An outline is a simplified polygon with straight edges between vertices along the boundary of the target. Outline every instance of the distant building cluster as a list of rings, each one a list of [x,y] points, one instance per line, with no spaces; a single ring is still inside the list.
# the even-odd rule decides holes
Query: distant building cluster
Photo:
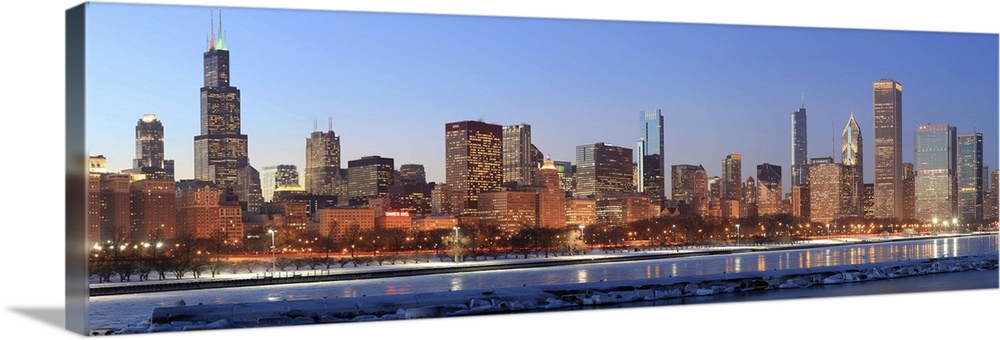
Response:
[[[873,117],[874,183],[864,183],[862,130],[852,112],[842,132],[839,164],[833,157],[808,158],[806,105],[791,113],[791,188],[784,194],[782,166],[766,163],[756,165],[756,174],[743,178],[743,155],[732,152],[721,158],[721,174],[708,174],[703,165],[674,164],[665,172],[664,116],[659,108],[638,111],[635,149],[598,141],[576,146],[574,160],[552,160],[532,142],[532,126],[524,123],[506,126],[471,120],[444,123],[445,182],[428,182],[422,164],[396,164],[393,158],[373,154],[342,163],[341,136],[334,132],[332,118],[325,132],[315,127],[305,140],[305,168],[301,172],[293,165],[279,164],[253,168],[247,150],[248,136],[241,133],[240,90],[230,85],[229,52],[222,36],[220,19],[219,36],[211,33],[204,57],[204,82],[201,92],[200,134],[194,137],[194,179],[175,179],[173,161],[164,159],[164,124],[153,114],[142,115],[135,128],[136,157],[132,168],[116,173],[107,170],[104,156],[91,156],[88,192],[88,242],[97,245],[112,243],[147,244],[181,237],[212,238],[235,244],[277,233],[311,233],[342,238],[378,228],[417,230],[451,229],[463,223],[477,223],[511,231],[532,227],[561,228],[596,225],[617,226],[665,215],[696,215],[706,219],[733,220],[748,217],[787,214],[825,225],[847,218],[913,220],[930,223],[997,219],[997,173],[983,166],[983,133],[958,134],[956,127],[945,124],[920,125],[914,133],[914,163],[902,162],[902,85],[891,78],[873,82]]]

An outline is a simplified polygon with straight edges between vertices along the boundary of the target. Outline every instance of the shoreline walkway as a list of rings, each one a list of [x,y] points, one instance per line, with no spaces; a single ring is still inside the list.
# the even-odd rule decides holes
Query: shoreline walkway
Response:
[[[925,239],[978,236],[983,234],[955,234],[946,235],[902,237],[898,236],[877,236],[857,238],[823,239],[787,244],[709,247],[699,248],[680,248],[664,250],[629,251],[618,253],[604,253],[595,249],[583,255],[492,260],[480,260],[456,263],[450,262],[432,262],[325,269],[285,271],[274,273],[247,273],[218,275],[214,277],[110,283],[91,283],[89,290],[90,297],[101,296],[172,291],[285,284],[374,279],[383,278],[531,268],[651,260],[770,251],[795,250],[865,244],[911,241]]]

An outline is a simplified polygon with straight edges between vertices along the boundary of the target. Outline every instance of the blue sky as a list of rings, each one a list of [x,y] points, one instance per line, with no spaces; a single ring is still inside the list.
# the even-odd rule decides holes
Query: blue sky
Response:
[[[803,92],[808,113],[809,157],[835,156],[833,144],[853,111],[864,136],[866,182],[872,182],[871,83],[888,75],[903,84],[904,162],[913,160],[912,139],[917,124],[946,123],[957,126],[959,133],[984,132],[985,165],[997,169],[998,49],[996,34],[970,34],[581,20],[222,8],[223,27],[231,55],[231,83],[242,91],[242,131],[249,136],[251,164],[257,167],[289,163],[304,168],[306,139],[316,119],[325,131],[329,116],[342,143],[343,165],[366,154],[394,158],[396,164],[425,164],[430,181],[444,181],[444,126],[448,121],[479,120],[499,124],[531,123],[534,144],[557,160],[574,161],[575,145],[603,142],[635,148],[640,110],[661,109],[665,117],[665,164],[703,164],[710,175],[720,175],[722,159],[729,153],[743,154],[743,178],[754,176],[757,164],[770,163],[782,166],[785,192],[790,191],[790,113],[801,106]],[[134,157],[134,124],[145,113],[156,113],[166,127],[166,158],[175,160],[178,178],[193,178],[193,137],[199,133],[199,89],[202,85],[202,58],[213,16],[217,26],[218,7],[93,4],[88,32],[88,152],[107,156],[111,171],[129,168]]]

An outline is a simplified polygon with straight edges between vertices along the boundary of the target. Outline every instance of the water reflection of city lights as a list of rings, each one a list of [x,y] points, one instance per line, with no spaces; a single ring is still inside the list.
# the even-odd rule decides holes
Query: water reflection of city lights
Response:
[[[451,280],[451,288],[449,288],[453,291],[458,291],[463,289],[463,282],[462,278],[456,277]]]
[[[577,271],[577,283],[584,283],[589,282],[587,278],[588,276],[588,271],[582,269]]]

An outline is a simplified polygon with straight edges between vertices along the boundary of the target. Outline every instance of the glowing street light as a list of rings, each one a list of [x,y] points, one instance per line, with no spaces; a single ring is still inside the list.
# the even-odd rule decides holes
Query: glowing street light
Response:
[[[459,231],[460,227],[456,226],[452,228],[455,230],[454,243],[454,262],[458,264],[458,251]]]
[[[672,225],[671,227],[671,231],[673,235],[673,242],[675,245],[676,248],[677,239],[676,230],[676,225]]]
[[[272,258],[272,272],[273,274],[276,270],[276,264],[275,247],[276,249],[275,242],[275,235],[276,231],[273,229],[269,229],[268,232],[271,236],[272,242],[271,246]]]
[[[735,226],[737,229],[738,236],[737,240],[737,244],[735,245],[739,246],[740,244],[741,239],[740,226],[741,225],[737,224]]]

